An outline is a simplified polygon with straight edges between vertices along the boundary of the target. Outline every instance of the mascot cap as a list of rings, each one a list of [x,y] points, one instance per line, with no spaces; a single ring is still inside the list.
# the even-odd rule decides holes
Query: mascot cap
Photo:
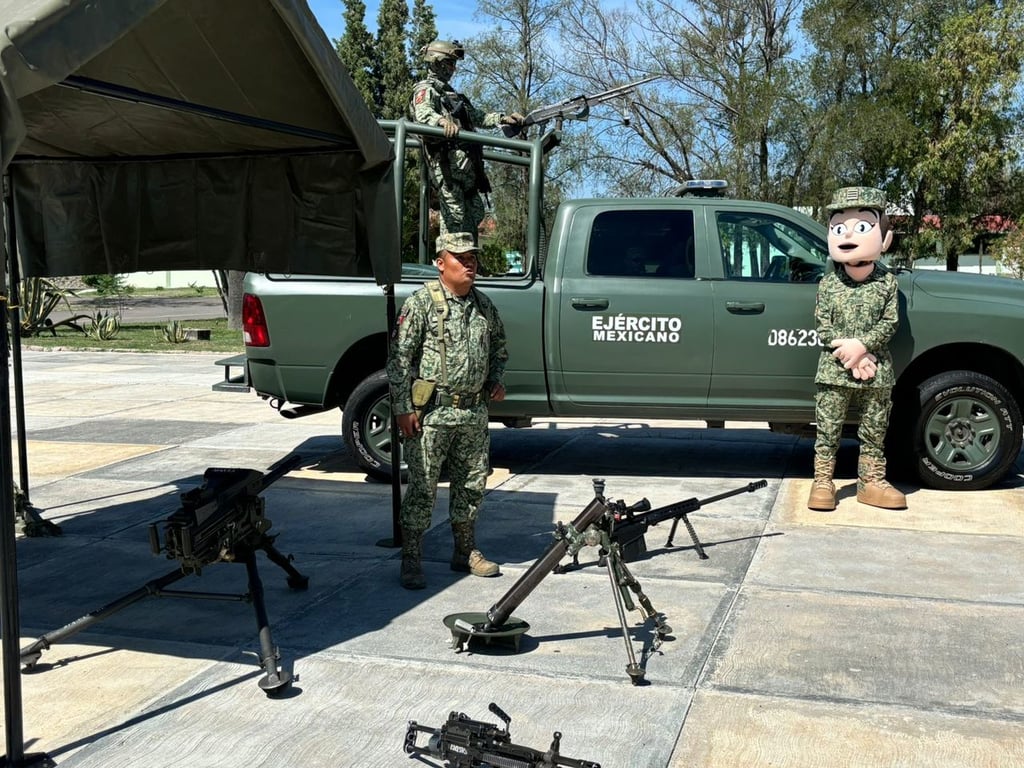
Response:
[[[826,206],[826,211],[831,214],[836,211],[851,208],[868,208],[884,213],[886,208],[886,201],[884,192],[880,189],[868,187],[847,187],[839,189],[835,192],[830,203]]]

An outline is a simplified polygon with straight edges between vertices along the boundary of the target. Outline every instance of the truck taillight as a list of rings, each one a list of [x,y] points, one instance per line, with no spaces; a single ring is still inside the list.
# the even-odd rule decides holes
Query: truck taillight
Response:
[[[270,345],[270,338],[265,316],[260,299],[255,296],[247,293],[243,295],[242,312],[243,338],[246,346],[261,347],[266,347]]]

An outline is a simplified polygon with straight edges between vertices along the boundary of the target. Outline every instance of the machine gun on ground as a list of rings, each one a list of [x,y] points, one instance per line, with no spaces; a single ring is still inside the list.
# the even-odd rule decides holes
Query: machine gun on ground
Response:
[[[264,474],[252,469],[209,468],[205,471],[202,485],[181,494],[181,507],[164,522],[163,545],[156,522],[149,529],[150,545],[154,555],[164,551],[168,559],[177,559],[181,566],[111,603],[43,636],[20,651],[20,660],[27,670],[33,669],[45,649],[149,596],[215,599],[252,602],[256,616],[260,646],[259,662],[266,675],[258,684],[269,696],[283,691],[291,683],[291,674],[278,668],[279,652],[273,645],[264,600],[263,586],[258,573],[255,555],[259,549],[288,574],[287,584],[294,589],[307,589],[309,580],[291,565],[291,557],[284,555],[273,546],[274,537],[266,534],[272,524],[264,515],[265,500],[258,494],[302,462],[301,456],[294,455],[277,462]],[[245,564],[248,575],[248,593],[241,595],[165,590],[167,586],[190,574],[201,575],[202,568],[217,562],[239,562]]]
[[[662,615],[657,612],[625,564],[624,547],[633,555],[640,554],[644,531],[652,525],[671,519],[673,523],[669,538],[670,547],[679,521],[683,520],[701,558],[708,558],[687,515],[705,505],[766,487],[764,479],[702,500],[691,499],[652,510],[646,498],[630,506],[621,501],[610,501],[604,497],[605,480],[594,479],[595,497],[571,524],[557,523],[554,535],[555,540],[544,553],[486,613],[460,613],[447,615],[443,621],[451,632],[453,649],[460,652],[466,643],[479,638],[489,642],[493,639],[511,640],[517,651],[520,637],[529,629],[529,624],[511,614],[550,572],[555,570],[567,553],[575,558],[584,546],[598,546],[600,559],[607,569],[618,616],[628,655],[626,671],[634,685],[644,683],[644,668],[637,662],[624,613],[636,609],[631,592],[635,595],[644,619],[654,618],[656,636],[651,650],[656,650],[672,631]]]
[[[659,79],[658,75],[648,77],[591,95],[581,95],[553,104],[540,107],[529,112],[519,124],[501,126],[506,137],[513,138],[523,133],[529,126],[537,124],[542,125],[552,120],[556,122],[556,128],[561,131],[563,120],[579,120],[584,121],[588,119],[591,106],[604,103],[630,94],[641,85]],[[628,125],[629,121],[628,111],[624,110],[623,122]]]
[[[555,730],[551,745],[546,752],[512,743],[510,733],[511,718],[493,702],[488,709],[504,722],[504,728],[487,722],[473,720],[463,713],[451,712],[446,723],[437,729],[419,725],[414,721],[409,721],[404,744],[404,751],[411,756],[426,755],[446,760],[448,768],[487,768],[491,766],[499,766],[506,768],[600,768],[599,763],[565,757],[559,754],[561,733]],[[431,734],[426,746],[417,746],[418,733]]]

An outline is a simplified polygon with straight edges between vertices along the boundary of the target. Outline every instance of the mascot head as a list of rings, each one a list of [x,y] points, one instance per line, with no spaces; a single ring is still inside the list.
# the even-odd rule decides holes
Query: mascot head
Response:
[[[867,279],[874,269],[874,264],[888,248],[892,240],[892,235],[885,210],[886,204],[884,193],[878,189],[867,187],[848,187],[837,190],[826,209],[829,213],[828,242],[830,256],[836,263],[841,265],[852,279],[859,282]]]

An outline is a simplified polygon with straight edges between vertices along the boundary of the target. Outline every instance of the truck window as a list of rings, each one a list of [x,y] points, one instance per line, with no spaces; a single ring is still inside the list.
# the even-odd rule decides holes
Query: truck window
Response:
[[[826,243],[789,223],[768,215],[733,212],[720,212],[717,216],[717,226],[726,278],[762,281],[816,283],[824,276],[828,255]]]
[[[595,218],[587,247],[586,270],[588,275],[623,277],[673,278],[694,278],[694,231],[692,210],[618,210],[600,213]]]

